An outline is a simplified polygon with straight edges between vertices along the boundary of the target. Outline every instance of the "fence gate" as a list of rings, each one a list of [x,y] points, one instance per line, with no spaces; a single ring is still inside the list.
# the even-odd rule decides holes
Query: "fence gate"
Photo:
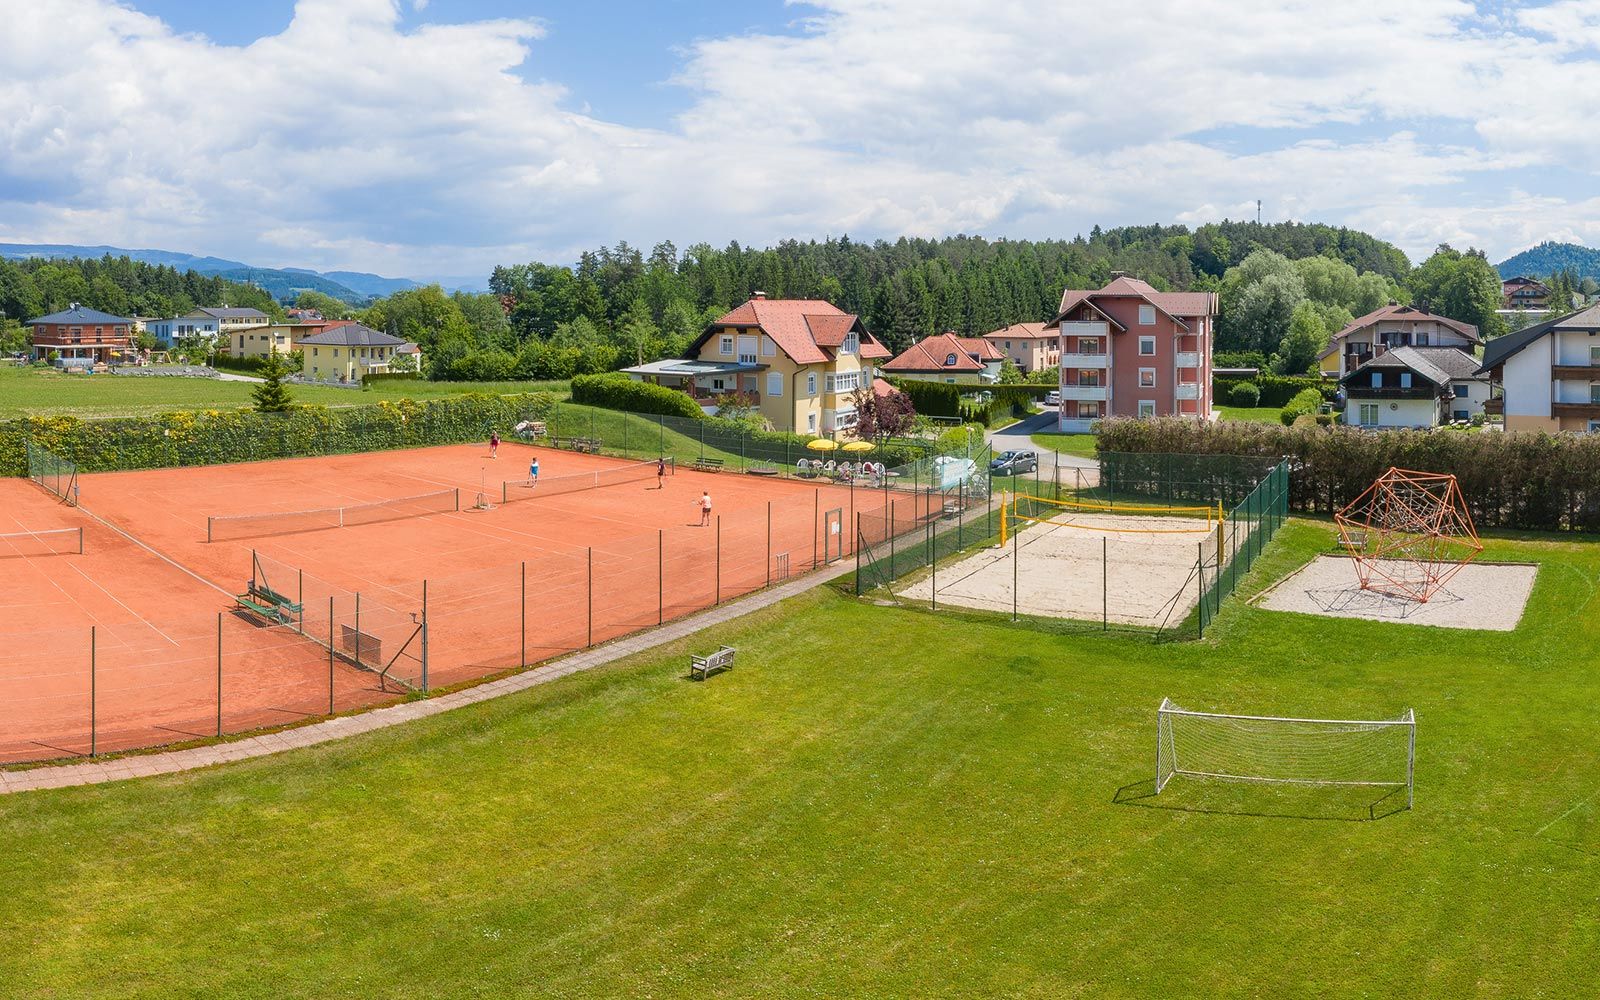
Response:
[[[837,508],[825,512],[823,525],[824,533],[824,563],[831,563],[842,558],[844,550],[843,519],[843,508]]]

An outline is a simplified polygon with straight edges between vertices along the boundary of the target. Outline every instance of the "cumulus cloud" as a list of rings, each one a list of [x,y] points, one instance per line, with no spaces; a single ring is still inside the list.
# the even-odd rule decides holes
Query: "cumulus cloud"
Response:
[[[595,243],[659,239],[764,242],[788,236],[980,233],[1061,237],[1101,224],[1240,217],[1265,198],[1270,216],[1360,224],[1418,254],[1443,239],[1509,252],[1545,236],[1591,234],[1600,137],[1584,96],[1600,90],[1600,1],[1570,0],[1487,15],[1463,0],[1278,0],[1095,0],[1067,5],[1048,0],[827,0],[797,8],[790,31],[704,38],[687,47],[673,82],[686,90],[688,109],[653,128],[626,127],[575,111],[585,95],[540,78],[544,24],[516,19],[405,27],[398,0],[300,0],[285,31],[244,46],[220,45],[108,0],[41,0],[10,11],[0,79],[0,240],[156,245],[272,263],[418,273],[466,273],[513,259],[565,260]]]

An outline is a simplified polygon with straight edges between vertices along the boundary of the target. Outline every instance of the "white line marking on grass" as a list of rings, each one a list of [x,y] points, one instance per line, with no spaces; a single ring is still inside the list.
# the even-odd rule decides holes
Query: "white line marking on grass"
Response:
[[[1600,794],[1600,788],[1596,788],[1592,793],[1573,804],[1570,808],[1535,832],[1534,837],[1540,836],[1548,829],[1566,818],[1578,809],[1592,801]]]

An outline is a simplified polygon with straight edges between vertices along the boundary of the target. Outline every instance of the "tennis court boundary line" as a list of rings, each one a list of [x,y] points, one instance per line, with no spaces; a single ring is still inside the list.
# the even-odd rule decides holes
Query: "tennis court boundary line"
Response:
[[[424,700],[404,702],[284,730],[253,735],[202,747],[131,755],[115,759],[36,767],[25,770],[0,770],[0,794],[91,785],[130,779],[181,773],[322,744],[419,720],[524,691],[572,674],[602,666],[668,644],[797,596],[853,571],[854,562],[843,560],[762,590],[651,629],[569,654],[521,672]]]

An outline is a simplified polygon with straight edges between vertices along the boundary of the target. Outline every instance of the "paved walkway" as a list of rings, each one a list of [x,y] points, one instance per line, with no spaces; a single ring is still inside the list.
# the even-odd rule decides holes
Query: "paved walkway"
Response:
[[[818,586],[846,572],[842,562],[659,627],[557,659],[528,671],[425,700],[409,702],[273,733],[268,733],[219,744],[160,753],[138,754],[118,759],[0,772],[0,794],[42,789],[86,785],[180,772],[312,746],[432,716],[527,689],[678,640],[699,631],[767,607]]]

